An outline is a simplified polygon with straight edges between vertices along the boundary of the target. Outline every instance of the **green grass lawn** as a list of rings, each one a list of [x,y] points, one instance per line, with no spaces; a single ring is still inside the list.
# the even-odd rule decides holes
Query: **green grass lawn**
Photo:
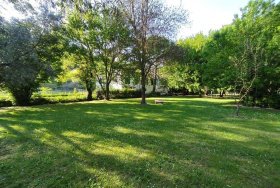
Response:
[[[139,105],[139,100],[114,100],[109,102],[101,101],[28,107],[14,107],[0,109],[0,187],[177,187],[280,187],[280,111],[270,110],[242,108],[240,118],[234,116],[235,108],[230,104],[231,100],[206,99],[194,98],[163,98],[167,102],[163,105],[152,105],[143,106]],[[153,99],[149,99],[151,104]]]

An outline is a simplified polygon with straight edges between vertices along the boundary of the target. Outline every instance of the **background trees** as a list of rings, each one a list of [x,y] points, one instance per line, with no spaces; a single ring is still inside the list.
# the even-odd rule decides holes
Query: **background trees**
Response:
[[[275,48],[279,48],[279,44],[274,43],[279,37],[279,21],[275,21],[279,19],[279,4],[275,5],[273,1],[260,1],[250,1],[248,5],[243,9],[240,17],[237,16],[231,25],[223,28],[219,31],[214,32],[206,46],[205,51],[207,62],[204,71],[206,76],[205,79],[205,83],[209,86],[213,88],[217,87],[234,90],[239,93],[239,100],[251,105],[272,106],[279,106],[279,95],[278,93],[280,85],[277,70],[278,72],[279,64],[275,62],[275,57],[279,58],[279,51]]]
[[[179,40],[177,45],[176,52],[173,53],[173,57],[169,63],[163,68],[162,73],[167,81],[170,88],[177,90],[181,90],[184,94],[193,93],[197,93],[201,94],[201,92],[203,85],[202,80],[203,74],[202,72],[205,61],[203,54],[203,50],[204,46],[207,41],[207,37],[202,34],[196,34],[198,35],[183,40]]]
[[[81,81],[88,92],[87,99],[92,100],[94,91],[97,86],[101,89],[105,99],[110,99],[110,86],[113,81],[121,82],[126,87],[131,87],[131,82],[135,85],[140,84],[142,96],[141,104],[146,104],[146,83],[151,79],[154,93],[159,79],[170,89],[180,89],[186,94],[208,94],[210,90],[214,92],[219,92],[222,98],[225,92],[239,93],[239,102],[250,105],[280,107],[279,86],[280,33],[279,29],[280,11],[279,5],[270,0],[266,1],[262,0],[250,1],[248,5],[242,9],[240,17],[236,15],[232,23],[216,31],[212,31],[208,36],[200,34],[174,42],[174,36],[179,26],[187,21],[187,15],[183,10],[166,7],[161,0],[121,0],[113,1],[109,0],[95,1],[66,1],[62,0],[49,2],[37,10],[28,1],[12,1],[18,10],[28,13],[27,19],[22,20],[6,21],[1,18],[0,39],[0,86],[8,89],[14,96],[18,104],[28,104],[32,94],[43,82],[50,82],[57,76]]]
[[[210,32],[209,36],[197,35],[183,40],[179,40],[178,43],[184,50],[184,58],[177,62],[164,67],[163,72],[168,82],[168,86],[193,92],[199,94],[200,89],[204,88],[204,93],[207,94],[207,90],[219,92],[222,98],[225,91],[236,93],[239,97],[238,101],[244,104],[263,106],[279,107],[280,103],[279,90],[280,86],[279,81],[279,17],[279,3],[275,5],[274,1],[268,1],[258,0],[256,1],[250,1],[248,5],[242,9],[240,16],[236,16],[232,24],[225,26],[219,30]]]
[[[211,33],[207,42],[204,47],[203,52],[204,57],[208,62],[204,65],[203,72],[203,79],[202,77],[203,82],[207,87],[213,91],[215,90],[219,92],[221,97],[223,97],[223,93],[228,90],[229,91],[234,91],[235,80],[234,75],[236,70],[232,68],[232,65],[229,58],[231,55],[236,53],[235,48],[234,40],[231,35],[233,32],[233,26],[227,26],[218,31],[215,31]]]

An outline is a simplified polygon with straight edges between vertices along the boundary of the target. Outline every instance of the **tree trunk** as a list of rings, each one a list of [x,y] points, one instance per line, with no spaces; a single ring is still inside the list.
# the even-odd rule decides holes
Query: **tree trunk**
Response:
[[[92,80],[92,75],[91,73],[90,78],[89,80],[86,80],[86,88],[88,93],[87,98],[88,102],[89,101],[93,100],[92,93],[93,95],[93,89],[94,91]]]
[[[87,88],[88,96],[87,94],[87,99],[88,101],[92,101],[93,100],[92,93],[93,93],[91,88]]]
[[[145,94],[146,90],[146,81],[145,68],[142,62],[141,71],[141,104],[145,105],[146,103],[147,105],[146,100],[146,92]]]
[[[106,84],[105,88],[106,86],[105,91],[105,98],[106,100],[110,100],[110,92],[109,88],[110,84],[108,83],[106,83]]]
[[[220,91],[220,97],[223,97],[224,95],[224,90]]]
[[[157,77],[157,66],[155,66],[154,74],[153,83],[153,88],[152,92],[155,93],[156,91]]]
[[[28,87],[24,87],[26,88],[22,88],[16,89],[14,88],[10,89],[10,90],[15,100],[16,105],[21,106],[29,106],[31,101],[32,91],[32,89]]]
[[[201,99],[202,96],[202,92],[200,88],[199,90],[199,96]]]
[[[152,92],[155,93],[156,91],[156,85],[157,79],[158,78],[154,77],[153,82],[153,87]]]
[[[236,116],[239,116],[240,108],[240,101],[238,101],[236,105]]]

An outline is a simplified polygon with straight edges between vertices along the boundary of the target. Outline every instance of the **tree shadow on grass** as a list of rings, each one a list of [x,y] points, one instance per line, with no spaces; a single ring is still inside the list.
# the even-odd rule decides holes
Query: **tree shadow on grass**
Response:
[[[179,101],[170,99],[165,105],[150,105],[143,107],[133,101],[125,102],[121,101],[106,103],[87,103],[34,107],[16,110],[9,110],[1,113],[0,124],[4,130],[1,143],[1,148],[6,148],[12,145],[19,145],[13,150],[1,150],[2,161],[1,166],[2,176],[0,181],[4,187],[14,183],[19,186],[49,186],[62,187],[71,185],[80,187],[89,186],[107,186],[114,185],[118,187],[124,186],[141,187],[151,186],[162,187],[183,187],[187,185],[198,186],[213,186],[217,187],[229,185],[236,186],[276,186],[279,181],[277,177],[279,164],[279,143],[275,138],[280,132],[270,138],[270,134],[276,127],[268,122],[262,122],[267,127],[258,126],[255,130],[251,119],[234,122],[227,116],[231,112],[220,104],[202,101],[183,100]],[[261,133],[266,134],[266,138],[259,137]],[[24,173],[19,172],[23,166]],[[266,164],[266,167],[259,167]],[[274,144],[274,148],[269,147]],[[271,177],[267,179],[269,173]],[[27,178],[30,174],[32,178]]]

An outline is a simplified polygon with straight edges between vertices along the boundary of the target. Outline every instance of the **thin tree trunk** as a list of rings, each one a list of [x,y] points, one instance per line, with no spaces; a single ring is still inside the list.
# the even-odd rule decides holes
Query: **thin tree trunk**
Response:
[[[86,88],[88,93],[87,96],[87,100],[89,101],[93,100],[92,93],[93,93],[92,84],[91,85],[90,81],[86,81]]]
[[[236,105],[236,116],[239,116],[240,108],[240,101],[238,101]]]
[[[157,78],[157,68],[158,68],[156,64],[154,67],[154,73],[153,77],[154,75],[153,80],[153,88],[152,92],[155,93],[156,92]]]
[[[155,93],[156,91],[156,83],[155,85],[156,80],[156,78],[153,82],[153,88],[152,92]]]
[[[199,91],[199,97],[202,97],[202,92],[200,88]]]
[[[145,68],[142,62],[141,71],[141,104],[145,104],[143,105],[147,104],[146,101],[146,92],[145,94],[146,90],[146,81]]]
[[[107,81],[105,91],[105,98],[106,100],[110,100],[110,91],[109,87],[110,85]]]

